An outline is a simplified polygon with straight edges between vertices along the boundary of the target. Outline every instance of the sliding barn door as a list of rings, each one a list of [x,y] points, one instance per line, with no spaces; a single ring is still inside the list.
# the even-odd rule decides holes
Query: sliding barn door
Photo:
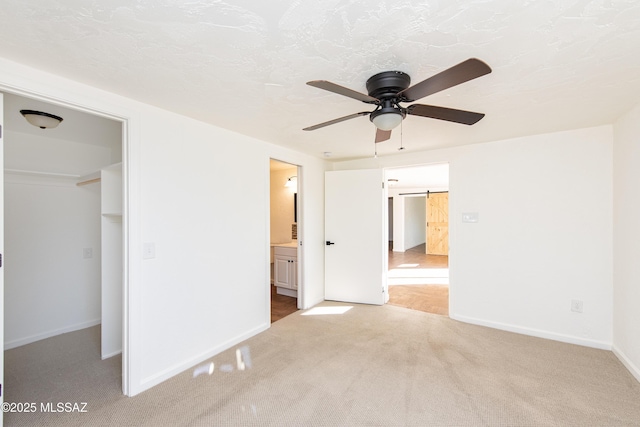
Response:
[[[328,171],[325,175],[325,300],[382,305],[385,301],[387,255],[386,230],[386,217],[387,201],[383,183],[383,170]]]
[[[432,255],[448,255],[448,193],[429,193],[427,199],[427,238],[426,253]]]

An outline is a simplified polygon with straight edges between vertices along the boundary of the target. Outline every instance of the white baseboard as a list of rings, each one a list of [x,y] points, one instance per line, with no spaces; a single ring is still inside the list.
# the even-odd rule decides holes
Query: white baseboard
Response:
[[[286,288],[277,287],[276,290],[277,294],[286,296],[293,297],[297,298],[297,290],[290,289]]]
[[[436,285],[449,286],[449,278],[411,278],[407,277],[403,278],[394,278],[388,277],[388,286],[401,285]]]
[[[206,351],[196,356],[174,365],[156,374],[142,380],[138,390],[137,389],[135,395],[143,392],[164,381],[228,349],[239,343],[248,339],[266,330],[270,327],[270,323],[266,323],[243,334],[233,338],[220,345]]]
[[[630,372],[635,378],[640,383],[640,368],[633,363],[618,347],[614,345],[612,350],[614,354],[621,362]]]
[[[612,343],[566,335],[537,329],[523,327],[484,320],[460,315],[450,314],[450,318],[463,322],[492,328],[505,331],[557,341],[599,349],[608,350],[612,350]]]
[[[104,355],[101,356],[101,360],[104,360],[120,354],[122,353],[122,350],[120,350]]]
[[[41,333],[22,338],[11,340],[13,341],[5,341],[4,345],[4,349],[7,350],[25,345],[44,339],[62,334],[79,330],[94,326],[101,324],[101,319],[93,319],[95,320],[88,321]]]

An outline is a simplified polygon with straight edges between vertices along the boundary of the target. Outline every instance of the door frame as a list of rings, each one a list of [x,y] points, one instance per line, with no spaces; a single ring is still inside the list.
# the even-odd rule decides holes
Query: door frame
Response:
[[[270,214],[271,202],[270,197],[271,191],[270,187],[271,181],[270,164],[271,160],[281,163],[287,164],[296,167],[297,186],[296,191],[296,201],[294,205],[296,210],[297,238],[298,242],[297,247],[297,266],[296,270],[297,290],[297,309],[304,309],[304,283],[303,279],[304,261],[304,249],[303,245],[304,231],[304,219],[302,206],[304,196],[302,191],[304,178],[303,175],[303,166],[291,161],[284,160],[278,157],[268,156],[266,163],[266,198],[267,202],[266,215],[266,241],[268,246],[267,253],[267,285],[266,302],[267,312],[267,324],[270,325],[271,301],[271,271],[270,267],[271,249],[271,243]]]
[[[431,166],[435,167],[443,165],[448,165],[447,176],[448,174],[448,185],[446,190],[439,190],[433,191],[429,190],[421,192],[408,191],[404,196],[427,196],[428,193],[436,193],[445,192],[449,193],[449,198],[451,199],[450,167],[450,161],[439,161],[441,162],[415,164],[399,166],[391,166],[381,167],[384,171],[384,178],[386,182],[388,182],[387,173],[391,170],[397,170],[414,168],[419,167],[423,167],[427,168]],[[451,209],[449,209],[449,224],[451,224]],[[397,201],[394,196],[392,203],[395,205]],[[449,200],[449,208],[451,205],[451,200]],[[393,230],[394,238],[396,233],[394,232],[397,230]],[[389,191],[392,188],[388,187]],[[425,215],[425,221],[426,219],[426,213]],[[389,224],[392,226],[394,224]],[[389,196],[390,198],[393,196]],[[387,237],[388,239],[388,232]]]
[[[133,267],[129,261],[130,257],[130,246],[139,230],[131,230],[131,215],[139,209],[131,207],[132,195],[139,194],[132,184],[132,175],[139,174],[132,166],[139,157],[134,151],[130,142],[132,138],[132,128],[130,118],[116,115],[108,112],[73,103],[54,97],[0,83],[0,92],[13,94],[19,96],[33,99],[116,121],[121,123],[122,133],[121,137],[122,151],[122,195],[123,199],[122,214],[123,233],[122,238],[123,298],[122,323],[123,327],[122,338],[122,394],[129,396],[135,394],[132,387],[133,383],[131,372],[132,355],[130,345],[131,341],[130,318],[131,294],[130,283],[134,274],[133,270],[139,271],[138,267]],[[4,286],[1,287],[2,301],[4,301]],[[4,220],[2,226],[2,236],[4,233]],[[4,366],[1,366],[1,373],[4,374]],[[4,193],[0,205],[4,204]],[[1,345],[4,352],[4,338]],[[4,318],[4,307],[1,312]],[[4,219],[4,210],[1,217]],[[4,163],[1,164],[4,170]]]
[[[451,292],[454,288],[453,271],[454,262],[452,262],[453,252],[450,247],[451,237],[455,232],[452,221],[452,213],[454,210],[452,207],[455,200],[455,196],[452,197],[451,170],[451,160],[444,160],[435,162],[381,167],[384,171],[384,178],[387,183],[388,181],[387,172],[390,170],[395,170],[407,168],[423,167],[427,168],[431,166],[435,167],[446,164],[448,166],[447,171],[448,183],[446,191],[449,195],[448,202],[449,210],[448,208],[449,240],[448,256],[449,278],[449,317],[451,317],[452,309],[455,298],[454,297],[455,292]],[[428,213],[425,211],[425,220]],[[440,191],[427,191],[432,193]],[[423,193],[426,197],[427,192]],[[395,204],[396,200],[394,199],[393,203]],[[394,229],[394,238],[396,234]],[[425,229],[425,238],[427,232]]]
[[[0,341],[2,344],[2,354],[0,354],[0,387],[4,385],[4,265],[3,261],[4,253],[4,139],[4,95],[0,91],[0,165],[2,165],[3,173],[0,177],[0,217],[1,221],[0,228]],[[0,389],[0,404],[4,404],[4,395]],[[0,414],[0,426],[2,426],[4,417]]]

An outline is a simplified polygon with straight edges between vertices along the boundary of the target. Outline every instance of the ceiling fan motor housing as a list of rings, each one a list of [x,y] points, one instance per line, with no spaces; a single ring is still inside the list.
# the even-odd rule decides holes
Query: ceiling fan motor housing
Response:
[[[400,71],[385,71],[377,74],[369,78],[366,83],[366,86],[369,96],[382,100],[386,98],[395,98],[399,92],[409,88],[411,80],[409,75]]]
[[[380,129],[385,130],[389,130],[405,118],[407,112],[398,105],[399,100],[397,94],[405,89],[409,87],[411,79],[408,74],[398,71],[385,71],[377,74],[368,79],[366,85],[369,96],[376,98],[380,101],[377,109],[370,114],[370,120]],[[383,116],[390,119],[394,115],[398,115],[400,119],[394,119],[385,126],[380,127],[381,122],[377,122],[376,117]]]

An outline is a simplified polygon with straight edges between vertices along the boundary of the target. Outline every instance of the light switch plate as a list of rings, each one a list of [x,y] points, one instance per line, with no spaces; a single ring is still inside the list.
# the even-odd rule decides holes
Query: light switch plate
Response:
[[[143,259],[154,259],[156,255],[155,250],[155,243],[149,242],[143,244]]]
[[[479,221],[479,217],[478,212],[466,212],[462,213],[462,222],[467,223],[476,223]]]

